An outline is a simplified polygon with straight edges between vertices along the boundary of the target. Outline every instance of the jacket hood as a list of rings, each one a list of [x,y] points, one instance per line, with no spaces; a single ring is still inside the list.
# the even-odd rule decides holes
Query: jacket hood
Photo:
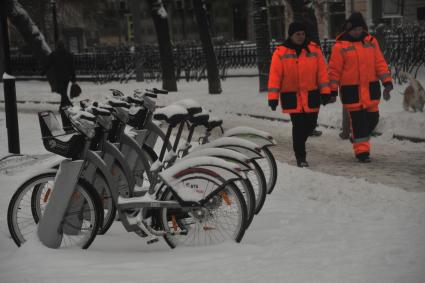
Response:
[[[373,37],[367,32],[365,30],[359,38],[356,38],[352,37],[347,31],[342,33],[336,37],[336,41],[341,41],[358,42],[371,41]]]

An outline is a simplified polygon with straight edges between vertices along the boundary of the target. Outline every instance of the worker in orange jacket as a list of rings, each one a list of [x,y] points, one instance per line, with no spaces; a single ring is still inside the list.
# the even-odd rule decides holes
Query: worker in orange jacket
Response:
[[[380,80],[384,87],[384,99],[389,100],[391,91],[393,87],[390,71],[380,49],[379,45],[376,39],[367,32],[367,26],[361,13],[355,11],[347,20],[345,26],[345,31],[337,37],[336,42],[332,49],[331,57],[329,63],[329,73],[330,85],[332,93],[336,94],[339,86],[340,98],[344,107],[349,113],[351,129],[351,139],[355,155],[360,162],[366,163],[370,162],[370,145],[369,141],[371,133],[378,123],[379,119],[379,111],[378,107],[381,97]]]
[[[306,38],[306,29],[304,25],[300,23],[294,22],[289,27],[288,33],[289,37],[283,44],[277,47],[273,54],[270,69],[268,87],[268,103],[274,112],[280,100],[283,113],[289,113],[293,126],[292,131],[293,147],[298,167],[309,167],[306,156],[305,144],[308,137],[315,128],[317,121],[320,104],[326,104],[335,101],[335,97],[331,96],[330,92],[327,68],[325,60],[319,45],[311,41]]]

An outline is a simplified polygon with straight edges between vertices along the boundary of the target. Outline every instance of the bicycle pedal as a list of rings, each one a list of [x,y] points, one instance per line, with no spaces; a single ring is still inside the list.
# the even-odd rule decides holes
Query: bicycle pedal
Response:
[[[156,238],[152,238],[148,240],[147,239],[147,244],[151,244],[155,243],[159,241],[159,238],[158,238],[154,237]]]
[[[139,236],[143,238],[147,237],[148,236],[144,231],[140,230],[136,230],[135,233]]]
[[[183,231],[175,232],[169,232],[168,234],[173,236],[176,235],[188,235],[188,231],[186,230],[181,230]]]

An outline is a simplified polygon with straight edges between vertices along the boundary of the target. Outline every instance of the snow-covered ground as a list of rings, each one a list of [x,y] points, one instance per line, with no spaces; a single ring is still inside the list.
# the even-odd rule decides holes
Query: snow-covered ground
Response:
[[[278,158],[279,177],[275,191],[267,197],[264,208],[254,221],[240,244],[226,243],[217,246],[169,249],[163,242],[148,247],[142,238],[125,232],[117,221],[106,235],[97,237],[89,250],[51,250],[43,247],[35,238],[18,249],[10,238],[6,221],[7,205],[14,191],[30,172],[42,166],[42,162],[21,167],[3,163],[0,168],[0,282],[164,282],[172,280],[178,282],[383,282],[425,283],[425,190],[406,191],[405,184],[425,187],[425,180],[404,180],[403,186],[393,182],[391,187],[377,182],[384,179],[356,178],[331,169],[322,174],[321,166],[329,167],[329,163],[313,160],[311,169],[298,169],[282,154],[291,154],[292,144],[288,142],[279,146],[287,148]],[[237,117],[228,113],[245,113],[282,118],[282,113],[272,112],[267,108],[266,94],[258,94],[258,78],[236,78],[223,81],[223,95],[208,95],[206,83],[179,83],[179,92],[160,97],[160,106],[187,97],[195,98],[218,116],[237,124],[241,121],[272,133],[281,140],[290,140],[290,126],[286,123],[279,132],[278,122]],[[402,108],[401,87],[396,86],[391,102],[382,102],[380,130],[383,134],[378,140],[377,148],[389,147],[395,158],[399,151],[406,149],[412,154],[412,163],[425,156],[424,145],[392,140],[393,133],[425,138],[425,113],[406,113]],[[21,111],[19,117],[22,153],[44,154],[35,109],[57,109],[58,105],[26,103],[17,105]],[[17,82],[17,100],[58,101],[59,96],[49,93],[46,82]],[[96,99],[107,95],[109,88],[119,88],[129,93],[136,88],[158,87],[158,83],[144,84],[132,82],[124,85],[117,84],[97,85],[81,82],[84,94],[80,97]],[[326,129],[320,140],[336,150],[351,155],[349,143],[337,138],[338,130]],[[341,105],[337,103],[323,108],[320,115],[320,123],[335,126],[340,125]],[[7,140],[3,111],[0,115],[0,156],[7,154]],[[373,174],[375,165],[363,167],[348,158],[343,168],[353,168],[353,172]],[[416,175],[425,176],[425,168],[417,168]],[[400,165],[394,170],[404,171]]]

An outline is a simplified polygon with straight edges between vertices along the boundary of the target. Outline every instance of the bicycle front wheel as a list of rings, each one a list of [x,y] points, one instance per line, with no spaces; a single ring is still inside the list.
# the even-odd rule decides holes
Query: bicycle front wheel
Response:
[[[28,240],[37,230],[37,224],[44,212],[45,207],[48,203],[50,194],[53,188],[56,172],[47,172],[36,176],[30,179],[18,188],[14,194],[9,204],[7,217],[9,232],[16,245],[20,246]],[[82,248],[87,248],[93,240],[101,224],[103,216],[103,211],[99,197],[85,180],[80,179],[77,184],[76,189],[73,195],[66,215],[64,219],[63,231],[72,230],[74,235],[64,235],[61,246],[65,247],[78,245]],[[80,203],[80,211],[71,210],[77,202]]]
[[[234,183],[230,183],[226,185],[211,176],[204,176],[197,175],[182,177],[174,189],[179,189],[178,186],[193,188],[198,191],[202,191],[215,192],[201,208],[186,211],[182,209],[161,209],[158,216],[163,230],[172,232],[187,231],[187,235],[172,235],[168,234],[164,237],[166,241],[171,247],[182,246],[199,246],[219,244],[229,240],[239,242],[241,241],[244,235],[247,222],[247,210],[245,201],[243,195]],[[173,200],[174,196],[171,189],[167,188],[161,199],[164,200]],[[220,189],[220,185],[224,186]]]
[[[260,166],[264,174],[266,180],[267,186],[267,193],[270,194],[274,189],[276,184],[277,178],[277,166],[276,161],[273,155],[270,150],[266,147],[263,147],[261,150],[265,157],[261,159],[256,159],[257,162]]]

